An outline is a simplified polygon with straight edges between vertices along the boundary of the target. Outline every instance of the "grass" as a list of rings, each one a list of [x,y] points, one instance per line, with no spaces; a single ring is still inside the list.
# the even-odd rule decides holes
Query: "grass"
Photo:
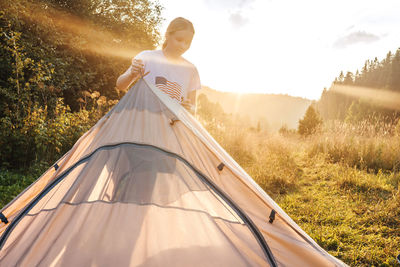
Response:
[[[275,198],[279,205],[318,243],[331,254],[339,258],[351,266],[395,266],[395,257],[400,251],[400,235],[399,231],[400,219],[398,198],[399,194],[394,187],[387,182],[389,177],[383,174],[379,177],[356,169],[329,163],[323,157],[309,159],[299,156],[299,165],[304,174],[299,178],[297,190],[288,194],[280,195]]]
[[[31,174],[22,174],[19,172],[4,170],[0,170],[0,207],[3,207],[22,191],[36,180],[38,176]]]
[[[339,132],[323,131],[309,138],[302,138],[293,133],[287,136],[276,135],[238,128],[217,130],[211,129],[215,138],[245,169],[256,181],[314,240],[332,255],[352,266],[396,266],[396,257],[400,252],[400,193],[399,189],[400,173],[398,168],[400,161],[400,136],[376,132],[365,135],[342,126]]]

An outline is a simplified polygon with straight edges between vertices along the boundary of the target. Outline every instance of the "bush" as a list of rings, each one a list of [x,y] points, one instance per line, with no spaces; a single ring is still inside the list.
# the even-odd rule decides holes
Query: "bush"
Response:
[[[0,167],[19,169],[27,168],[33,164],[40,162],[51,164],[72,147],[78,138],[92,126],[118,100],[111,100],[97,91],[85,88],[99,88],[112,98],[115,81],[116,69],[110,70],[103,70],[113,65],[100,63],[108,62],[119,63],[112,58],[106,58],[102,55],[83,54],[74,50],[60,49],[60,44],[77,38],[76,33],[59,31],[56,24],[60,22],[53,16],[58,13],[62,17],[69,17],[66,13],[47,5],[49,17],[44,18],[45,22],[53,22],[37,24],[33,17],[26,16],[32,9],[38,12],[37,16],[43,15],[40,3],[34,3],[30,1],[14,2],[8,0],[4,1],[4,11],[0,11],[0,93]],[[147,33],[151,34],[143,39],[148,45],[155,44],[158,33]],[[155,13],[148,19],[155,18],[153,22],[143,22],[157,25],[159,13]],[[151,28],[139,30],[133,35],[145,34]],[[65,101],[69,101],[73,106],[73,113]],[[153,6],[149,1],[144,8]],[[101,73],[101,78],[95,76]]]
[[[98,119],[96,112],[90,112],[83,109],[78,112],[72,112],[63,104],[62,99],[58,99],[54,113],[50,115],[46,107],[43,108],[35,106],[32,111],[23,118],[12,123],[9,117],[0,118],[0,156],[2,159],[2,167],[6,167],[15,169],[26,168],[35,163],[42,161],[51,164],[69,150],[79,137],[89,129]]]
[[[33,174],[22,174],[0,169],[0,208],[1,208],[11,201],[14,198],[23,190],[32,183],[38,177]]]
[[[314,134],[322,124],[322,120],[319,115],[317,111],[311,106],[310,105],[303,118],[299,120],[299,124],[298,129],[299,134],[303,136],[308,136]]]

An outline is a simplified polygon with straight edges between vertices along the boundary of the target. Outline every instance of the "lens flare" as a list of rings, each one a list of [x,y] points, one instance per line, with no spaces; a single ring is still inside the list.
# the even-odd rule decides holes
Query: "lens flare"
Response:
[[[240,107],[243,94],[241,93],[235,93],[234,96],[235,96],[234,99],[235,99],[233,104],[234,108],[233,111],[234,109],[234,114],[238,114],[239,112]]]
[[[107,56],[130,59],[140,51],[137,49],[127,48],[122,45],[124,38],[117,34],[100,28],[95,26],[91,23],[71,14],[54,9],[48,6],[45,7],[33,4],[33,5],[30,9],[26,9],[22,12],[18,13],[18,17],[22,19],[25,23],[41,25],[48,29],[55,28],[59,32],[69,33],[69,36],[73,36],[74,39],[62,44],[80,51],[84,53],[95,53]],[[134,44],[129,45],[134,46]]]
[[[376,89],[365,87],[345,85],[338,85],[336,84],[331,87],[332,92],[334,92],[345,95],[354,97],[358,97],[364,100],[370,101],[373,103],[386,108],[394,110],[400,110],[400,93],[382,89]]]

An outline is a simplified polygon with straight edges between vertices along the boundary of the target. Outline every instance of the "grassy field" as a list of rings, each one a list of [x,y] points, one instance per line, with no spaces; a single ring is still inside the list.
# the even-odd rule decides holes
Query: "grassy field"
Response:
[[[373,126],[360,125],[356,127],[340,124],[327,125],[319,134],[306,138],[302,138],[292,131],[281,134],[271,134],[251,128],[210,124],[205,126],[215,138],[285,211],[315,240],[327,251],[352,266],[396,266],[395,258],[400,252],[400,135],[395,132],[394,126]],[[35,180],[47,168],[43,166],[36,166],[24,174],[4,170],[0,172],[0,206],[7,204],[11,199]]]
[[[227,130],[222,127],[207,127],[220,144],[233,156],[256,181],[307,233],[327,251],[351,266],[396,266],[395,258],[400,252],[400,194],[399,190],[400,174],[400,136],[394,132],[394,126],[389,126],[386,130],[381,127],[367,127],[363,125],[355,127],[337,123],[328,127],[315,136],[303,138],[292,132],[285,135],[271,134],[237,128]]]

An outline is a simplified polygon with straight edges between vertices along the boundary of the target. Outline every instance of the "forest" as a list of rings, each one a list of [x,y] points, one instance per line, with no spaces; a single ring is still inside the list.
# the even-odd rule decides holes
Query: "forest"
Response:
[[[349,122],[372,121],[379,121],[394,122],[399,118],[400,114],[400,48],[394,53],[388,51],[386,57],[379,61],[376,57],[372,60],[368,59],[360,71],[356,70],[355,74],[347,70],[345,76],[343,71],[334,79],[332,87],[328,90],[324,90],[317,104],[318,109],[323,118],[329,120],[345,120]]]
[[[393,52],[388,51],[386,59],[367,59],[361,71],[341,73],[323,93],[318,101],[266,96],[265,102],[283,99],[283,105],[296,105],[299,120],[292,114],[287,125],[276,126],[271,120],[271,109],[266,109],[251,125],[247,117],[237,117],[228,107],[236,104],[222,101],[216,92],[200,93],[196,117],[210,133],[254,179],[321,247],[351,266],[395,266],[395,258],[400,252],[400,98],[400,48]],[[59,158],[69,150],[81,135],[91,128],[125,94],[115,88],[115,80],[129,65],[132,57],[140,50],[157,48],[161,40],[159,28],[163,20],[162,14],[163,8],[155,1],[145,0],[129,1],[73,0],[1,0],[0,9],[0,207],[4,206],[34,181]],[[246,109],[272,103],[258,103],[248,99]],[[229,99],[234,102],[237,97],[232,95]]]

